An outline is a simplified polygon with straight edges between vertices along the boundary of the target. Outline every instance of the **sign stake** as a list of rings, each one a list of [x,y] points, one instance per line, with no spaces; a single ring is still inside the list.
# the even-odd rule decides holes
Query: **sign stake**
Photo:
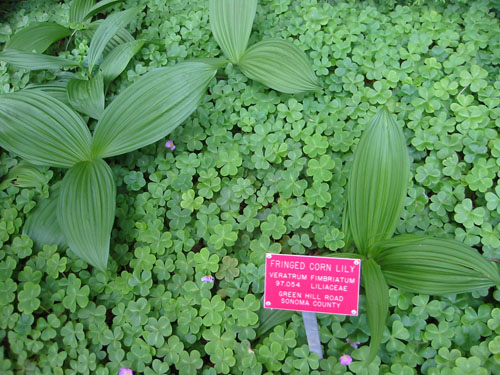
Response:
[[[311,353],[317,353],[320,361],[323,357],[318,325],[317,321],[316,314],[311,312],[307,312],[303,311],[302,314],[303,319],[307,338],[309,349]]]

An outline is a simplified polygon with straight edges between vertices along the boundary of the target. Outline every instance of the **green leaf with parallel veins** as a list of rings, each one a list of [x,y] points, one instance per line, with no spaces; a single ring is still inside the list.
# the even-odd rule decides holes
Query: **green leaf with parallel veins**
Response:
[[[257,4],[257,0],[209,0],[209,15],[211,28],[215,39],[224,53],[232,63],[237,63],[245,52],[255,16]]]
[[[143,40],[138,40],[136,41],[128,42],[117,46],[105,57],[100,67],[103,74],[104,80],[105,85],[107,85],[122,73],[125,69],[132,58],[142,47],[145,41]]]
[[[139,79],[120,94],[114,100],[106,109],[95,130],[92,150],[95,157],[109,157],[132,151],[158,141],[172,131],[186,119],[197,107],[210,81],[215,75],[216,69],[209,65],[203,63],[183,62],[173,66],[154,70]]]
[[[107,44],[118,31],[132,21],[136,16],[138,9],[136,8],[132,8],[127,10],[110,15],[100,24],[92,38],[89,48],[88,55],[89,72],[92,72],[94,66],[97,61],[105,49]]]
[[[244,54],[238,63],[243,73],[248,77],[278,91],[292,94],[307,91],[313,91],[321,89],[319,82],[305,53],[292,43],[286,40],[274,39],[259,42],[251,46]]]
[[[0,54],[0,61],[4,61],[18,68],[30,70],[59,69],[66,67],[74,67],[79,65],[79,64],[71,60],[59,57],[29,52],[25,52],[13,49],[4,49]]]
[[[354,241],[360,253],[365,254],[371,253],[371,247],[378,241],[390,238],[393,234],[402,212],[403,200],[406,195],[409,170],[409,159],[404,136],[394,117],[383,107],[377,113],[363,134],[354,154],[354,160],[348,185],[347,192],[349,223]]]
[[[44,22],[38,24],[26,27],[15,34],[6,45],[6,48],[18,50],[18,51],[42,53],[51,45],[55,42],[68,36],[73,32],[69,29],[56,23],[50,22]]]
[[[109,253],[110,236],[115,215],[116,203],[116,188],[111,169],[104,160],[99,159],[89,162],[81,162],[72,167],[63,178],[57,212],[58,220],[70,248],[75,254],[88,263],[103,271],[106,269]]]
[[[47,244],[55,244],[61,247],[67,246],[62,230],[57,219],[57,208],[60,191],[60,184],[59,182],[50,187],[50,197],[41,201],[30,214],[25,223],[22,230],[24,234],[27,234],[34,242],[40,248]]]
[[[460,242],[450,239],[439,239],[428,236],[410,235],[403,235],[376,244],[376,260],[381,267],[388,283],[393,286],[409,292],[436,295],[470,292],[475,290],[500,284],[500,275],[495,264],[486,260],[474,249]]]
[[[71,3],[69,13],[69,19],[70,23],[75,23],[83,21],[85,17],[95,4],[95,0],[73,0]]]
[[[377,354],[382,339],[389,307],[389,290],[383,274],[378,264],[372,259],[364,260],[362,266],[362,277],[366,295],[367,311],[367,315],[371,338],[370,343],[370,352],[367,360],[367,364],[371,363]]]
[[[84,114],[96,119],[100,118],[104,110],[105,103],[103,74],[100,72],[90,80],[72,79],[68,82],[67,89],[69,101],[73,108]]]
[[[106,55],[119,45],[126,43],[135,41],[134,37],[124,28],[122,28],[117,31],[115,35],[113,35],[106,45],[104,49],[104,55]],[[85,29],[80,30],[79,33],[89,40],[93,38],[98,28],[105,20],[97,20],[87,25]]]
[[[1,96],[0,105],[0,146],[17,154],[32,164],[68,168],[80,161],[90,160],[91,135],[87,126],[80,117],[67,106],[43,92],[32,90],[10,93]]]

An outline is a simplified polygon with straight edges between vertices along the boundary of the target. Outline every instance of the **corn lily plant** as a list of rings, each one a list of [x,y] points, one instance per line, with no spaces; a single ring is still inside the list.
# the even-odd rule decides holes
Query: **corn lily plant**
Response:
[[[496,264],[488,261],[474,249],[453,239],[442,239],[424,235],[410,234],[393,237],[396,227],[401,216],[409,178],[409,158],[404,136],[394,117],[386,108],[382,108],[377,113],[362,136],[354,155],[354,159],[347,190],[347,208],[344,213],[344,232],[351,236],[358,253],[342,254],[362,259],[362,280],[366,296],[366,307],[369,327],[371,332],[370,353],[367,362],[370,363],[375,357],[382,339],[389,307],[388,286],[419,294],[440,295],[468,292],[500,284],[500,276]]]
[[[355,152],[347,189],[347,200],[343,218],[343,230],[346,235],[345,253],[324,254],[328,256],[357,258],[362,260],[362,282],[366,298],[366,310],[371,337],[369,357],[366,362],[367,365],[373,361],[381,343],[389,309],[389,286],[414,293],[433,295],[442,295],[468,292],[500,284],[500,275],[496,264],[487,260],[474,249],[453,239],[442,239],[424,235],[410,234],[394,236],[395,229],[401,216],[409,178],[410,164],[404,135],[394,117],[386,108],[382,108],[376,114],[362,136]],[[274,326],[288,320],[292,314],[288,311],[261,310],[260,315],[260,326],[257,333],[262,334]],[[351,247],[353,243],[357,252]]]
[[[278,91],[291,94],[322,89],[319,82],[304,52],[292,43],[281,39],[271,39],[262,41],[248,47],[248,42],[251,32],[256,12],[257,0],[209,0],[209,13],[211,29],[215,39],[230,62],[239,66],[243,74],[250,78]]]
[[[77,256],[101,270],[106,270],[109,254],[110,236],[114,221],[116,189],[112,171],[104,159],[133,151],[160,140],[182,123],[196,108],[218,69],[224,67],[229,61],[213,58],[199,59],[152,71],[139,79],[120,94],[105,108],[105,87],[124,70],[130,59],[142,45],[143,41],[128,40],[119,33],[135,16],[138,9],[133,8],[110,15],[96,25],[88,52],[85,79],[71,78],[59,85],[52,83],[0,96],[0,146],[18,155],[33,165],[69,169],[61,182],[52,187],[50,198],[42,203],[27,221],[24,231],[38,243],[66,243]],[[288,41],[274,41],[276,45],[262,44],[265,48],[246,49],[255,14],[256,0],[210,0],[210,18],[214,34],[231,61],[237,62],[246,74],[278,90],[289,93],[318,89],[317,79],[304,53]],[[73,61],[42,54],[52,43],[68,35],[69,31],[54,24],[42,24],[16,34],[4,51],[0,52],[0,59],[18,67],[32,70],[70,68],[80,66]],[[120,1],[104,0],[97,4],[92,0],[74,0],[70,9],[70,18],[86,30],[93,30],[87,20],[97,12]],[[77,111],[97,120],[93,134]],[[41,34],[41,48],[35,43],[37,34]],[[31,141],[35,134],[38,140],[34,145]],[[271,54],[272,50],[278,53],[278,58]]]
[[[217,69],[209,64],[198,62],[184,62],[171,67],[153,70],[139,79],[118,95],[103,112],[92,134],[81,116],[64,103],[40,90],[26,90],[0,96],[0,146],[20,156],[31,164],[68,169],[60,185],[52,191],[50,198],[38,207],[33,218],[28,222],[29,236],[59,244],[64,239],[74,253],[85,261],[101,270],[105,270],[108,262],[110,237],[115,215],[116,187],[111,169],[104,159],[130,152],[160,140],[182,123],[197,107]]]

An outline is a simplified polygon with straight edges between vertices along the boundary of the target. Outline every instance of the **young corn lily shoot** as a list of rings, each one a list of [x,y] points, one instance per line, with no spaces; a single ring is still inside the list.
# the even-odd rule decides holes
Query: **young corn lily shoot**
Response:
[[[369,357],[366,364],[371,363],[376,356],[381,343],[389,307],[389,286],[416,293],[432,295],[441,295],[467,292],[500,284],[500,275],[496,264],[488,261],[473,248],[452,239],[442,239],[424,235],[410,234],[393,237],[396,226],[401,216],[409,178],[409,158],[403,133],[393,115],[384,106],[376,114],[362,136],[354,155],[354,160],[347,188],[347,208],[344,212],[343,224],[347,239],[351,237],[358,253],[335,254],[340,257],[350,256],[362,259],[362,280],[366,296],[366,309],[371,337]],[[346,248],[351,245],[346,241]]]
[[[367,366],[375,359],[382,340],[389,308],[389,286],[417,294],[440,295],[468,292],[500,284],[500,275],[496,264],[487,260],[474,249],[453,239],[442,239],[420,234],[408,234],[393,237],[397,225],[403,210],[403,202],[406,195],[410,170],[409,157],[403,132],[392,114],[383,106],[375,115],[362,136],[355,152],[347,190],[347,200],[343,218],[343,230],[345,234],[345,252],[325,255],[330,256],[362,259],[362,282],[366,296],[366,310],[371,337],[369,355],[365,362]],[[294,313],[289,311],[272,311],[268,310],[260,313],[260,324],[258,332],[263,333],[275,326],[289,320]],[[349,364],[345,356],[342,364]],[[352,249],[353,242],[357,252]]]

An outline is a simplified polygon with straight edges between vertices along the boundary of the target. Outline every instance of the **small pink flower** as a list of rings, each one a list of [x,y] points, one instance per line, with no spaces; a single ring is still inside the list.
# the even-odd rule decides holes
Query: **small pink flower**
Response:
[[[168,140],[165,144],[165,147],[170,149],[171,150],[175,150],[176,147],[173,141],[172,140]]]
[[[214,281],[214,277],[212,276],[203,276],[201,279],[202,282],[209,283],[213,283]]]
[[[355,349],[357,349],[360,343],[359,341],[354,342],[350,342],[349,337],[348,339],[347,337],[346,342],[350,344],[350,346],[354,348]]]
[[[340,364],[346,366],[350,365],[351,364],[353,360],[351,356],[347,354],[345,354],[340,357]]]
[[[133,375],[133,371],[131,369],[125,368],[121,367],[123,368],[120,368],[119,375]]]

